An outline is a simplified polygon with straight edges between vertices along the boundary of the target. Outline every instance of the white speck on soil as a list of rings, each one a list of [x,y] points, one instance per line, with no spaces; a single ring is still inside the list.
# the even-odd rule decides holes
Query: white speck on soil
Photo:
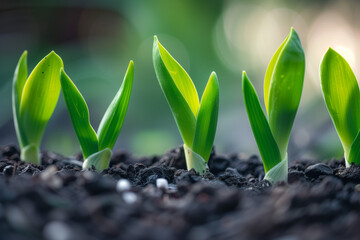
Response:
[[[70,240],[71,238],[71,231],[70,227],[66,224],[60,221],[53,221],[49,223],[44,227],[43,234],[44,238],[48,240]]]
[[[156,184],[157,188],[166,189],[168,189],[168,181],[164,178],[160,178],[156,179]]]
[[[131,183],[126,179],[121,179],[117,182],[116,186],[116,190],[119,192],[126,191],[130,190],[131,186]]]
[[[137,201],[137,197],[135,193],[131,192],[125,192],[122,197],[123,197],[123,200],[128,204],[132,204],[136,202]]]

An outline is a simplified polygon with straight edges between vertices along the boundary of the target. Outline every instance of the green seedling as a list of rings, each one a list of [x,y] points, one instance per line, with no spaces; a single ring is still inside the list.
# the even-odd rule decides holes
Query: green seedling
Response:
[[[208,162],[214,141],[217,124],[219,100],[219,86],[216,74],[212,71],[200,103],[196,89],[191,79],[185,70],[181,66],[167,51],[159,42],[155,35],[153,49],[153,62],[158,81],[165,96],[169,104],[181,135],[184,142],[184,149],[187,167],[190,171],[193,167],[196,172],[202,174],[206,171]]]
[[[265,171],[265,178],[272,183],[280,181],[287,181],[288,170],[287,147],[294,119],[297,111],[301,96],[303,85],[305,66],[305,60],[303,51],[300,40],[295,30],[291,28],[289,35],[277,50],[273,56],[266,71],[264,83],[264,99],[268,117],[264,114],[257,94],[245,71],[242,77],[244,100],[252,130],[262,158]]]
[[[346,166],[349,167],[351,163],[360,164],[360,107],[360,94],[357,80],[351,68],[345,59],[330,47],[324,56],[320,66],[321,83],[323,95],[330,115],[340,139],[343,147]]]
[[[112,153],[112,149],[120,132],[127,110],[131,92],[134,74],[134,65],[132,61],[130,62],[121,86],[105,113],[100,123],[97,133],[96,134],[90,123],[88,107],[82,95],[71,80],[62,69],[60,75],[61,85],[64,97],[71,120],[80,144],[84,159],[83,169],[90,169],[93,165],[98,172],[102,171],[108,167]]]
[[[61,88],[60,84],[59,75],[60,69],[64,66],[61,58],[53,51],[38,63],[29,76],[27,70],[27,51],[25,51],[19,59],[14,75],[13,82],[12,99],[14,123],[17,136],[20,147],[21,154],[20,159],[26,162],[37,164],[41,163],[39,150],[41,142],[46,126],[52,115],[58,100]]]

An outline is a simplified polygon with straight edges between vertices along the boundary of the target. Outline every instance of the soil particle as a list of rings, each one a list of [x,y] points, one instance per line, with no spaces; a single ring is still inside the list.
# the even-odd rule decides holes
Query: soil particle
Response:
[[[333,173],[333,169],[327,165],[323,163],[319,163],[312,165],[308,166],[305,170],[305,174],[306,176],[311,178],[315,178],[322,175],[332,175]]]

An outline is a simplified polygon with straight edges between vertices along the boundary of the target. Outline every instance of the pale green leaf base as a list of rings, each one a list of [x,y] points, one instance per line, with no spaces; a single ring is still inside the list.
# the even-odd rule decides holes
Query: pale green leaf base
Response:
[[[201,175],[205,173],[205,172],[208,168],[207,162],[198,154],[196,153],[186,145],[185,144],[183,145],[185,156],[186,162],[188,170],[194,168],[195,171]]]
[[[265,176],[264,179],[268,180],[271,184],[275,184],[276,182],[283,181],[287,182],[288,176],[288,156],[286,152],[286,155],[284,159],[283,160],[268,171]]]
[[[108,168],[112,153],[111,149],[107,148],[103,150],[95,153],[91,155],[84,161],[83,165],[83,169],[88,169],[92,167],[93,164],[95,168],[99,173],[105,169]]]
[[[351,165],[345,158],[345,162],[346,168],[349,168]]]
[[[21,152],[20,159],[25,162],[30,163],[37,164],[37,165],[41,163],[40,158],[40,154],[39,149],[37,146],[33,145],[28,145],[21,149]]]

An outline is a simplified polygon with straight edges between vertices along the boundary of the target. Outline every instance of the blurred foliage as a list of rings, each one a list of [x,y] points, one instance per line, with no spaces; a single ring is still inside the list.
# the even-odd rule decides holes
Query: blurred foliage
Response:
[[[16,143],[11,111],[11,82],[16,63],[23,50],[29,50],[29,69],[33,68],[40,58],[53,49],[63,58],[66,71],[88,101],[91,120],[96,128],[111,99],[120,85],[128,62],[133,58],[135,65],[134,84],[127,115],[115,149],[127,149],[137,155],[161,154],[182,142],[169,108],[157,82],[151,58],[153,35],[156,34],[190,75],[198,89],[204,89],[210,71],[217,71],[220,87],[220,100],[219,119],[215,144],[218,151],[224,153],[235,152],[258,153],[245,111],[241,94],[241,71],[246,70],[251,75],[257,90],[261,92],[266,65],[291,26],[295,27],[302,41],[305,50],[307,65],[303,97],[294,126],[289,148],[289,159],[300,157],[321,158],[338,157],[342,155],[341,146],[332,125],[320,93],[318,70],[321,56],[330,44],[344,47],[350,50],[350,58],[356,59],[360,54],[356,39],[360,34],[358,13],[360,6],[357,1],[295,1],[275,0],[263,1],[229,0],[225,1],[211,0],[194,0],[76,1],[18,1],[5,0],[0,3],[0,107],[2,111],[0,118],[0,144]],[[79,146],[62,98],[60,98],[53,117],[48,126],[42,148],[69,155],[79,152]]]

